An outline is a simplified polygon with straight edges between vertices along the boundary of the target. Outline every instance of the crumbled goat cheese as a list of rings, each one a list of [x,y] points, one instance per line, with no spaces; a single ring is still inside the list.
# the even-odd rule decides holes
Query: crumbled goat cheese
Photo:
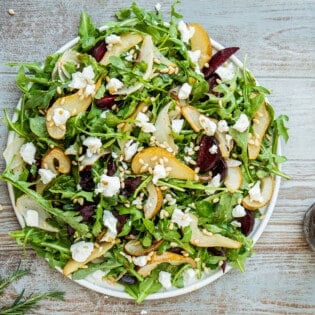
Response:
[[[207,117],[203,115],[200,115],[199,118],[199,122],[204,130],[206,135],[211,136],[215,134],[217,126],[216,123],[211,120]]]
[[[225,137],[226,141],[226,145],[227,147],[231,147],[232,145],[233,139],[231,135],[227,134],[226,135]]]
[[[214,71],[219,75],[223,82],[224,81],[229,81],[233,79],[235,75],[235,67],[233,63],[231,62],[227,62],[225,63],[216,69],[218,70]]]
[[[192,86],[190,84],[186,83],[184,83],[180,88],[178,92],[178,99],[180,100],[184,100],[188,99],[192,90]]]
[[[102,194],[106,197],[111,197],[118,193],[120,189],[120,182],[119,177],[113,176],[108,176],[105,174],[103,174],[100,179],[100,181],[97,185],[96,190],[95,188],[95,193],[98,194],[98,193]]]
[[[102,241],[113,242],[117,235],[117,225],[118,221],[116,217],[111,213],[113,212],[106,210],[104,210],[103,215],[103,222],[104,226],[108,228],[107,232],[106,233],[102,238]]]
[[[165,167],[163,165],[159,164],[156,164],[153,170],[153,175],[152,182],[155,184],[157,184],[158,180],[162,178],[166,178],[167,177],[167,173]]]
[[[23,161],[30,165],[34,163],[35,161],[36,148],[34,144],[30,142],[23,144],[20,149],[19,152]]]
[[[183,119],[175,119],[173,120],[172,121],[171,126],[172,130],[176,133],[180,133],[180,131],[181,131],[183,127],[184,121]]]
[[[155,8],[155,9],[158,13],[161,9],[161,4],[160,3],[156,3]]]
[[[219,122],[218,120],[217,127],[218,131],[222,133],[228,132],[229,130],[229,128],[226,120],[220,120]]]
[[[51,179],[54,179],[57,175],[57,174],[48,169],[47,169],[42,168],[38,170],[38,172],[40,176],[40,178],[43,184],[47,184],[53,180]]]
[[[52,119],[55,125],[56,126],[60,126],[65,125],[67,121],[70,117],[71,116],[69,111],[64,109],[65,108],[59,107],[55,107],[53,111]]]
[[[222,175],[218,174],[217,175],[213,177],[210,183],[211,186],[215,187],[219,187],[221,183],[221,176]]]
[[[217,154],[218,152],[218,146],[214,144],[215,145],[213,145],[209,148],[209,152],[212,154]]]
[[[124,86],[123,81],[122,83],[119,79],[115,78],[111,78],[107,84],[106,85],[106,89],[110,92],[108,93],[113,94],[115,93]]]
[[[38,227],[39,225],[39,215],[37,211],[35,210],[30,209],[28,210],[27,210],[24,218],[25,220],[25,224],[30,227]]]
[[[163,271],[160,271],[159,273],[159,277],[158,279],[159,281],[165,289],[170,289],[172,287],[171,278],[171,273]]]
[[[240,132],[244,132],[249,126],[249,120],[247,116],[247,115],[242,113],[236,122],[233,126],[234,129]]]
[[[148,261],[149,257],[147,256],[137,256],[139,257],[135,257],[134,256],[133,261],[136,266],[142,267],[146,265]]]
[[[92,276],[96,281],[101,282],[103,281],[103,279],[106,274],[107,273],[101,270],[96,270],[96,271],[92,273]]]
[[[101,112],[103,113],[100,114],[100,118],[106,119],[106,117],[107,113],[111,112],[109,110],[105,110]]]
[[[132,141],[134,140],[129,140],[125,145],[123,150],[124,152],[124,160],[128,162],[130,161],[137,152],[139,145],[139,143],[137,142]]]
[[[105,38],[105,43],[110,45],[114,45],[120,43],[121,43],[121,37],[115,34],[112,34],[110,35]]]
[[[73,260],[77,261],[78,262],[84,262],[91,254],[94,248],[94,244],[91,242],[79,241],[79,242],[72,244],[70,248],[70,251],[72,255]]]
[[[149,117],[145,114],[141,112],[139,112],[136,117],[136,123],[135,121],[136,126],[140,127],[143,132],[152,133],[156,131],[156,127],[151,123],[149,121]]]
[[[125,58],[126,61],[128,61],[132,62],[134,57],[134,53],[132,52],[127,52]]]
[[[232,215],[234,218],[238,218],[243,217],[246,215],[246,212],[243,206],[239,205],[235,206],[232,210]]]
[[[180,31],[181,37],[181,38],[183,42],[188,44],[189,42],[189,41],[194,34],[195,32],[195,28],[191,26],[187,26],[187,24],[183,21],[179,21],[178,24],[178,28],[177,26],[179,33]]]
[[[241,223],[238,221],[234,220],[231,222],[231,226],[232,225],[235,227],[241,227]]]
[[[227,159],[226,162],[227,166],[230,167],[237,167],[243,164],[242,163],[242,162],[238,160],[232,159]]]
[[[195,72],[201,74],[203,73],[200,70],[198,61],[200,57],[201,53],[201,51],[199,50],[195,50],[193,51],[188,51],[188,55],[191,61],[195,66]]]
[[[261,193],[260,186],[260,181],[257,181],[253,187],[249,190],[249,195],[251,200],[254,201],[261,202],[263,201],[263,197]]]
[[[84,90],[84,94],[85,96],[94,95],[95,91],[95,84],[94,79],[95,75],[92,66],[88,66],[84,68],[82,72],[76,72],[72,74],[72,80],[69,85],[70,88],[78,89],[82,89]]]
[[[192,219],[189,213],[185,213],[181,210],[177,208],[175,208],[172,215],[171,221],[175,223],[180,227],[185,227],[189,226],[192,221]]]
[[[183,277],[184,285],[186,286],[196,281],[196,274],[195,270],[194,270],[191,268],[187,269],[183,272]]]
[[[65,150],[65,154],[68,155],[76,155],[78,152],[74,145],[71,145]]]
[[[83,145],[87,147],[87,151],[86,152],[87,157],[91,157],[94,155],[92,154],[96,154],[100,153],[100,150],[102,146],[102,143],[100,139],[96,137],[88,137],[83,141]]]

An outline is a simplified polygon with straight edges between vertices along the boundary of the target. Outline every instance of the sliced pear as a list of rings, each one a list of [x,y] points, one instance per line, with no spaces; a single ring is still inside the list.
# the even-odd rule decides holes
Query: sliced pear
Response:
[[[231,193],[235,192],[237,190],[241,187],[242,181],[242,177],[243,179],[241,168],[238,166],[234,167],[228,166],[227,170],[227,174],[225,180],[224,179],[224,184]]]
[[[231,142],[229,144],[226,137],[226,133],[222,133],[217,130],[216,129],[215,136],[219,143],[219,146],[222,157],[227,158],[229,158],[231,152],[233,148],[233,141],[229,141]]]
[[[266,103],[263,103],[258,110],[254,115],[252,122],[253,135],[252,139],[255,143],[248,143],[248,151],[249,159],[253,160],[256,159],[260,151],[262,141],[271,121],[271,116],[266,107]]]
[[[191,238],[190,243],[198,247],[217,247],[234,248],[236,249],[241,247],[242,243],[226,237],[219,234],[206,234],[201,231],[198,227],[198,221],[197,217],[191,214],[190,215],[190,216],[192,220],[190,223],[191,233]]]
[[[148,197],[145,204],[143,208],[145,217],[146,219],[150,219],[154,217],[160,210],[162,206],[163,202],[163,195],[159,187],[155,186],[151,181],[147,186],[146,188],[148,192]]]
[[[147,106],[145,102],[140,102],[136,109],[135,110],[129,118],[129,119],[134,120],[135,120],[139,112],[144,112],[145,107]],[[120,128],[121,128],[121,132],[130,132],[132,129],[134,125],[133,123],[125,122],[127,123],[123,123]]]
[[[133,173],[140,174],[148,171],[148,168],[154,168],[157,163],[159,163],[159,159],[163,159],[165,168],[170,168],[169,172],[168,177],[172,178],[188,180],[194,180],[196,174],[192,169],[180,161],[172,154],[165,149],[158,147],[149,147],[144,149],[135,155],[132,161],[131,166]]]
[[[210,38],[207,32],[200,24],[196,23],[189,23],[189,27],[190,26],[194,27],[195,31],[194,34],[190,40],[191,47],[191,51],[200,50],[201,53],[198,62],[200,70],[201,69],[206,65],[204,64],[208,63],[212,55],[212,47]]]
[[[172,265],[190,264],[193,268],[196,268],[196,261],[190,257],[187,257],[167,251],[160,255],[154,254],[151,259],[149,263],[144,266],[139,268],[138,272],[141,276],[145,277],[149,276],[153,269],[155,269],[159,264],[164,263],[168,263]]]
[[[47,223],[47,219],[49,219],[50,215],[34,200],[27,195],[23,194],[25,195],[20,196],[16,201],[16,209],[18,213],[22,216],[27,226],[34,226],[39,228],[50,232],[58,232],[59,230],[55,227],[54,227]],[[33,225],[32,224],[28,224],[27,220],[28,212],[31,211],[36,211],[37,213],[37,224]]]
[[[264,199],[260,202],[251,200],[250,196],[249,195],[244,198],[242,202],[242,204],[246,209],[251,210],[256,210],[265,206],[269,202],[272,197],[274,189],[274,180],[272,176],[264,177],[261,181],[261,193]]]
[[[125,250],[129,255],[136,256],[142,256],[147,255],[152,252],[157,250],[163,242],[163,240],[160,240],[156,242],[151,246],[147,248],[144,248],[141,244],[139,240],[131,240],[127,242],[125,246]]]
[[[128,51],[135,46],[140,43],[143,39],[143,37],[139,34],[132,33],[128,33],[128,34],[121,35],[120,38],[121,39],[119,43],[113,45],[110,50],[107,51],[104,55],[100,62],[100,63],[104,65],[108,65],[110,62],[110,57],[113,56],[119,57],[122,53]]]
[[[181,109],[182,114],[187,121],[191,127],[195,132],[199,132],[202,128],[202,127],[199,121],[201,114],[196,108],[190,105],[185,105],[187,106],[183,106]]]
[[[92,96],[90,95],[86,97],[82,97],[81,91],[76,92],[76,93],[62,97],[57,99],[54,103],[48,110],[46,116],[46,127],[49,135],[54,139],[62,139],[66,132],[66,125],[56,126],[52,118],[56,108],[61,108],[68,111],[70,114],[70,116],[75,116],[87,110],[90,105],[92,101]],[[95,87],[95,91],[97,91],[101,84],[102,80],[99,79]]]
[[[71,168],[71,162],[68,156],[59,148],[53,148],[43,157],[41,163],[41,167],[45,169],[49,169],[51,171],[56,174],[61,173],[66,174],[70,172]]]
[[[13,141],[8,144],[6,148],[3,152],[3,156],[6,162],[6,165],[10,165],[10,169],[15,175],[19,175],[23,172],[25,165],[25,163],[22,158],[19,152],[21,147],[24,143],[24,139],[19,137],[16,137]]]
[[[177,154],[178,150],[177,144],[176,146],[173,136],[172,138],[171,121],[169,115],[170,106],[173,104],[171,102],[165,106],[159,113],[156,120],[155,125],[156,130],[153,134],[153,135],[156,139],[158,143],[162,144],[166,143],[172,149],[175,154]]]
[[[94,248],[90,256],[83,262],[78,262],[72,259],[70,259],[64,267],[63,270],[63,274],[67,276],[79,269],[84,268],[87,264],[93,260],[102,256],[113,247],[115,243],[101,242],[103,243],[96,243],[94,244]]]

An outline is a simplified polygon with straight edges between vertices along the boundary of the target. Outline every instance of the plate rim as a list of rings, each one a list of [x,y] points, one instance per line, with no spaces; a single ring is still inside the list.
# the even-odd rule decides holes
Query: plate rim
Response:
[[[227,273],[228,272],[233,269],[228,263],[224,272],[219,268],[211,273],[211,275],[206,275],[201,279],[182,288],[172,288],[168,290],[163,289],[160,291],[149,295],[145,300],[156,300],[169,298],[189,293],[197,290],[208,285]],[[279,188],[280,190],[281,177],[274,175],[275,181],[273,194],[271,200],[265,208],[264,217],[260,222],[256,230],[249,235],[253,242],[253,246],[257,242],[265,229],[270,219],[275,207],[278,198]],[[86,279],[74,280],[69,276],[65,276],[72,281],[84,287],[99,293],[110,296],[125,299],[135,299],[124,291],[116,290],[102,286],[95,281],[93,281],[91,276]],[[22,229],[25,225],[23,218],[18,212],[16,208],[14,190],[12,184],[8,183],[7,184],[10,199],[15,215]],[[79,37],[76,37],[59,48],[55,53],[61,53],[71,48],[79,42]],[[243,63],[234,55],[229,58],[235,65],[241,69],[244,67]],[[7,146],[18,136],[14,131],[9,131],[7,139]],[[223,45],[211,38],[211,45],[216,50],[220,50],[224,48]],[[278,154],[281,154],[281,143],[279,139],[278,148]],[[21,107],[21,102],[22,98],[20,98],[15,108]],[[14,121],[18,116],[16,112],[14,112],[12,120]],[[55,267],[55,269],[62,273],[60,268]],[[104,30],[105,26],[99,28],[100,30]],[[117,285],[117,288],[123,286]]]

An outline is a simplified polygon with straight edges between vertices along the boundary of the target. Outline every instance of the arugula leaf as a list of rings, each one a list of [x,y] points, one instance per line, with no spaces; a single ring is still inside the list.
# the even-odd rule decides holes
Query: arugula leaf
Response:
[[[95,45],[96,39],[99,35],[99,31],[97,29],[94,25],[90,16],[87,15],[86,12],[82,11],[80,21],[79,31],[78,33],[80,37],[79,45],[80,44],[84,52],[89,50],[90,49]]]

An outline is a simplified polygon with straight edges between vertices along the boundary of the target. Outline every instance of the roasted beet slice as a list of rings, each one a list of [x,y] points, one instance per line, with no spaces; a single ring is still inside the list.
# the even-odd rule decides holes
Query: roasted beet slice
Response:
[[[103,109],[110,109],[115,105],[115,101],[116,97],[112,95],[105,95],[105,96],[99,99],[95,99],[94,101],[97,107]]]
[[[220,256],[225,257],[226,255],[224,249],[210,248],[208,249],[210,253],[216,256]],[[226,260],[222,260],[221,268],[224,274],[226,267]]]
[[[207,80],[209,87],[209,92],[218,97],[221,97],[222,95],[223,94],[214,91],[214,89],[218,84],[218,80],[220,80],[221,79],[219,75],[216,73],[212,73]]]
[[[124,187],[121,191],[121,194],[125,196],[130,196],[137,188],[141,183],[142,179],[141,177],[128,177],[130,178],[126,178],[124,182]]]
[[[80,214],[82,217],[82,221],[85,222],[89,222],[93,223],[94,222],[93,215],[94,217],[96,206],[97,208],[96,204],[90,203],[84,203],[78,210]]]
[[[212,73],[213,74],[216,70],[216,69],[229,59],[233,54],[239,50],[239,47],[230,47],[220,50],[212,56],[208,64],[210,66],[203,68],[203,72],[206,79],[208,79]]]
[[[241,230],[244,235],[249,235],[253,229],[255,223],[255,219],[253,211],[250,211],[246,210],[246,215],[242,217],[237,219],[237,221],[241,223]]]
[[[104,40],[103,40],[99,42],[89,51],[89,54],[93,56],[96,60],[98,62],[102,59],[107,50],[106,44]]]
[[[95,185],[92,175],[92,170],[91,166],[87,166],[79,173],[80,177],[80,185],[83,190],[87,191],[91,191],[94,189]]]
[[[107,176],[113,176],[115,173],[117,169],[117,167],[114,159],[111,155],[107,163]]]
[[[200,142],[200,147],[197,155],[196,166],[200,168],[200,173],[203,173],[209,171],[213,168],[215,167],[217,161],[221,156],[221,154],[218,146],[218,142],[214,136],[211,136],[203,135]],[[214,154],[210,153],[209,149],[215,145],[218,147],[217,153]]]
[[[67,225],[67,232],[68,236],[72,238],[74,235],[75,234],[75,230],[69,225]]]
[[[117,229],[118,235],[122,230],[123,226],[125,225],[127,221],[130,217],[130,215],[128,214],[121,215],[117,210],[115,210],[112,212],[116,219],[118,220]]]
[[[217,175],[218,174],[220,174],[221,178],[221,182],[222,181],[225,179],[227,172],[227,165],[224,159],[225,158],[219,157],[216,162],[214,166],[211,171],[212,171],[212,175],[213,177]]]
[[[173,247],[168,250],[169,251],[176,254],[182,254],[183,250],[181,247]]]

